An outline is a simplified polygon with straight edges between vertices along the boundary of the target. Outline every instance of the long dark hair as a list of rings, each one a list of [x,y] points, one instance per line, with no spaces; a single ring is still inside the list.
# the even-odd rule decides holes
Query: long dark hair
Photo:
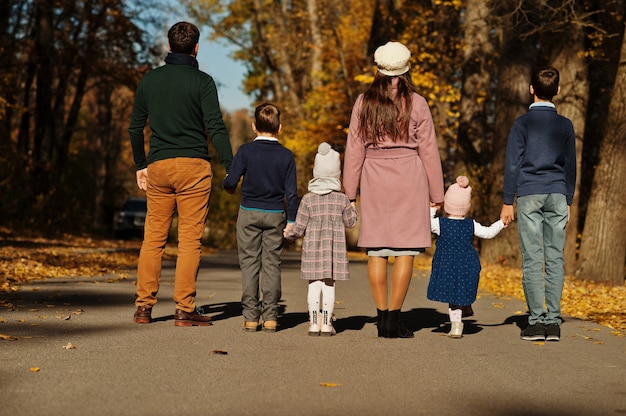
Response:
[[[397,142],[406,141],[412,106],[412,94],[417,91],[409,72],[397,77],[397,91],[394,96],[392,82],[393,78],[378,72],[368,90],[364,93],[359,122],[359,131],[361,135],[375,143],[379,143],[385,137],[391,137],[392,141]]]

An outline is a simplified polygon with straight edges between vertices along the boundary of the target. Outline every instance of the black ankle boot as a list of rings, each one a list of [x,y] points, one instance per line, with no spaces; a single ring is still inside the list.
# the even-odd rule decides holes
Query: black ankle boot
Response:
[[[387,310],[383,310],[377,309],[377,323],[378,337],[385,337],[387,330],[386,328],[388,320],[388,312]]]
[[[386,338],[398,338],[399,310],[389,310],[387,313],[386,332],[382,335]]]
[[[406,327],[399,319],[400,315],[400,310],[396,310],[394,311],[389,311],[389,327],[388,338],[413,338],[414,336],[413,332]]]

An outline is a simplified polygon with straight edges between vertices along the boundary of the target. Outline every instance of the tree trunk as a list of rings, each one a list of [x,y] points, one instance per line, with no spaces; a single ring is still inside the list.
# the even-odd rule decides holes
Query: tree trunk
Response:
[[[489,213],[488,218],[490,222],[498,220],[502,206],[502,197],[506,148],[509,131],[515,119],[526,112],[531,101],[529,90],[531,66],[534,59],[532,42],[522,42],[514,39],[503,54],[499,66],[496,96],[496,106],[498,110],[495,115],[494,137],[492,162],[490,167],[489,178],[490,190],[488,194],[486,211]],[[516,222],[512,222],[497,238],[481,240],[481,258],[487,262],[500,262],[518,268],[521,264],[521,255]]]
[[[311,88],[314,89],[321,87],[321,81],[320,76],[322,72],[322,67],[321,54],[323,46],[323,40],[319,24],[317,0],[307,0],[307,7],[309,23],[311,34],[311,41],[312,45],[311,49],[310,68],[309,74],[311,81]]]
[[[454,176],[467,170],[474,181],[474,188],[478,189],[476,182],[484,173],[482,169],[484,156],[485,143],[488,135],[487,107],[488,99],[491,95],[491,75],[493,70],[491,60],[494,50],[490,35],[491,28],[488,23],[488,18],[490,10],[486,0],[468,0],[464,30],[463,84],[457,144],[461,151],[448,156],[455,158],[454,163],[455,169]],[[480,218],[484,216],[485,203],[474,204],[473,214]],[[482,202],[481,195],[477,195],[478,199]],[[455,178],[448,178],[452,183]]]
[[[560,71],[561,87],[560,93],[555,99],[558,112],[572,121],[576,135],[576,163],[577,171],[576,186],[573,200],[570,211],[570,216],[566,231],[565,260],[565,274],[573,274],[576,268],[577,254],[578,227],[582,156],[583,146],[583,139],[588,102],[589,88],[589,78],[587,65],[584,59],[580,55],[579,51],[584,50],[584,32],[572,29],[570,41],[561,43],[561,47],[554,56],[553,65]]]
[[[35,53],[37,57],[36,88],[35,127],[34,136],[33,155],[36,171],[35,184],[36,194],[44,192],[48,189],[47,171],[50,167],[53,137],[55,132],[52,105],[53,64],[51,55],[53,48],[53,30],[52,26],[53,6],[52,1],[40,0],[35,2],[36,12],[36,40]]]
[[[577,275],[581,278],[616,285],[624,285],[624,270],[626,254],[626,222],[623,217],[626,204],[626,193],[623,185],[626,180],[626,113],[626,44],[626,35],[622,41],[620,62],[610,103],[606,134],[601,144],[598,165],[594,176],[581,244],[580,259]]]

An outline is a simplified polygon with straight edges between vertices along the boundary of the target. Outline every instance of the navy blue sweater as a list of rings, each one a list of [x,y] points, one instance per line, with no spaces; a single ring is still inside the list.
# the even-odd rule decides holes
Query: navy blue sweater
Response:
[[[295,221],[298,207],[298,203],[295,160],[292,152],[284,147],[276,140],[261,138],[257,138],[253,142],[244,144],[240,147],[234,157],[229,173],[223,182],[223,187],[228,190],[235,190],[243,175],[241,190],[241,207],[248,209],[275,211],[284,211],[286,203],[287,220],[291,222]]]
[[[513,204],[515,196],[523,196],[541,194],[559,193],[566,196],[567,204],[571,205],[574,193],[576,177],[576,160],[575,137],[573,126],[569,119],[558,114],[553,106],[542,104],[531,106],[529,111],[515,120],[509,135],[506,154],[503,194],[503,202],[509,205]]]

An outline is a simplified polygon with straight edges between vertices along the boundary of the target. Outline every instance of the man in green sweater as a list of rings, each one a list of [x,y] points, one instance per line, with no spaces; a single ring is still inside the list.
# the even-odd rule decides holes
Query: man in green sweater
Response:
[[[148,205],[143,242],[138,261],[136,311],[133,318],[136,323],[150,323],[161,276],[162,257],[175,211],[178,210],[178,255],[175,275],[174,298],[176,305],[174,320],[175,326],[206,326],[211,324],[211,318],[197,312],[195,302],[197,275],[201,258],[201,239],[208,211],[211,188],[212,170],[208,149],[208,137],[212,141],[227,172],[233,159],[229,135],[222,118],[215,83],[211,76],[199,70],[196,58],[198,50],[199,29],[191,23],[178,22],[167,31],[170,51],[165,60],[166,64],[147,73],[140,82],[135,97],[129,129],[130,138],[135,162],[138,188],[146,191]],[[146,158],[144,143],[144,128],[149,119],[150,132],[149,152]]]

